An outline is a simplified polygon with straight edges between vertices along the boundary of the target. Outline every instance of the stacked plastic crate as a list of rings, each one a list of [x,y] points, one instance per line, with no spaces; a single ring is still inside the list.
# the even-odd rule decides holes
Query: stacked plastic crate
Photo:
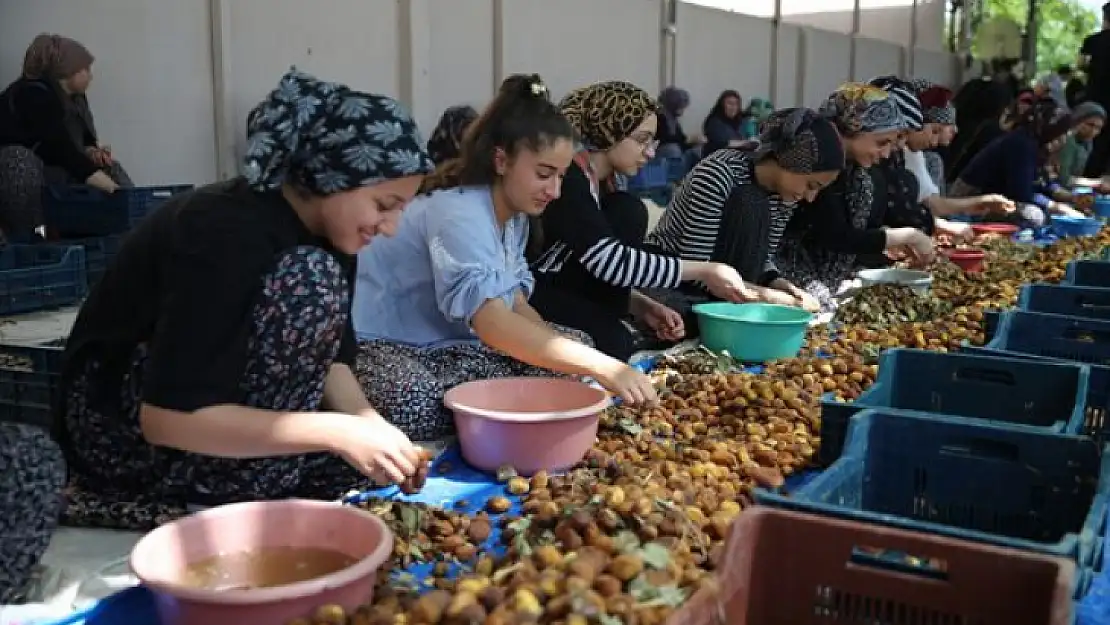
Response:
[[[1071,592],[1079,625],[1110,624],[1110,580],[1103,571],[1107,510],[1110,505],[1110,454],[1106,454],[1110,400],[1110,262],[1074,262],[1063,285],[1033,284],[1024,286],[1016,309],[996,316],[987,346],[949,353],[896,349],[882,354],[877,382],[853,404],[824,402],[820,458],[827,470],[792,493],[757,492],[757,501],[777,508],[948,537],[1070,560],[1076,568]],[[928,554],[884,553],[889,566],[913,569],[916,575],[929,575]]]
[[[182,185],[123,189],[109,195],[82,185],[44,188],[43,205],[50,242],[31,245],[11,245],[0,248],[0,317],[52,309],[79,303],[104,273],[114,256],[125,233],[149,213],[175,194],[191,189],[192,185]],[[57,393],[64,339],[43,344],[29,345],[0,344],[0,420],[28,423],[48,428],[52,426],[52,406]]]

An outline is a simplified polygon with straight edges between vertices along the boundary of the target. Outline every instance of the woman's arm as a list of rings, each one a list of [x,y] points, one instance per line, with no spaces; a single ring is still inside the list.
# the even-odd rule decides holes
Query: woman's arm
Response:
[[[323,404],[328,408],[337,412],[349,415],[374,415],[378,414],[372,407],[350,366],[344,363],[333,363],[329,369],[325,379],[323,395]]]
[[[529,320],[536,323],[542,324],[546,323],[540,314],[530,304],[528,300],[523,293],[518,291],[514,298],[512,310],[516,313]]]
[[[545,324],[532,321],[512,310],[501,299],[491,299],[482,304],[471,320],[471,327],[483,343],[516,359],[531,365],[562,373],[574,375],[612,378],[619,371],[625,367],[625,363],[605,355],[588,346],[563,336]]]
[[[209,406],[191,413],[162,408],[144,403],[140,410],[140,424],[145,440],[151,444],[209,456],[240,459],[270,457],[338,450],[348,428],[349,415],[333,413],[277,412],[230,404]]]

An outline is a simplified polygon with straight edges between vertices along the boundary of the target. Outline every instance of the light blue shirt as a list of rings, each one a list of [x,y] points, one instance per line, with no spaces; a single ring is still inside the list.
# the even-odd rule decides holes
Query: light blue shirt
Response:
[[[468,187],[438,191],[418,198],[405,208],[394,238],[377,237],[358,253],[358,268],[352,312],[355,331],[359,339],[381,339],[422,346],[451,341],[477,339],[470,326],[475,313],[487,300],[499,298],[512,308],[517,292],[529,297],[535,285],[524,255],[528,234],[527,215],[517,214],[501,227],[496,220],[489,187]]]

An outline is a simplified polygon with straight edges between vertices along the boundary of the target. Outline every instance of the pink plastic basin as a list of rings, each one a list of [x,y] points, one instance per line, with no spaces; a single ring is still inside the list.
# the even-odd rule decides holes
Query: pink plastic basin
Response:
[[[521,377],[474,381],[454,387],[445,394],[444,403],[453,412],[463,457],[471,465],[482,470],[493,471],[507,464],[523,475],[531,475],[540,470],[554,471],[570,467],[584,457],[596,439],[600,412],[610,405],[610,398],[604,390],[567,378]]]
[[[130,557],[131,570],[156,596],[161,625],[283,625],[294,618],[309,617],[320,605],[335,604],[351,611],[371,599],[377,571],[393,550],[393,535],[383,521],[365,511],[331,502],[300,500],[281,500],[240,503],[213,508],[164,525],[147,534],[135,545]],[[263,549],[268,547],[321,548],[340,552],[359,560],[349,567],[328,575],[294,584],[254,589],[210,590],[187,586],[182,583],[188,565],[214,556]]]

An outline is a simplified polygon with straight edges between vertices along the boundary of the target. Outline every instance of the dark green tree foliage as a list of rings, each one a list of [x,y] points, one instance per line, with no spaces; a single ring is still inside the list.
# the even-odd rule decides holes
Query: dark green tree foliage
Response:
[[[1096,12],[1085,7],[1077,0],[1037,0],[1038,21],[1037,44],[1037,67],[1040,75],[1061,65],[1075,65],[1079,48],[1084,38],[1100,29],[1100,19]],[[1028,7],[1028,0],[983,0],[983,19],[988,20],[993,17],[1004,17],[1015,21],[1024,28]],[[983,58],[974,50],[975,57]]]

